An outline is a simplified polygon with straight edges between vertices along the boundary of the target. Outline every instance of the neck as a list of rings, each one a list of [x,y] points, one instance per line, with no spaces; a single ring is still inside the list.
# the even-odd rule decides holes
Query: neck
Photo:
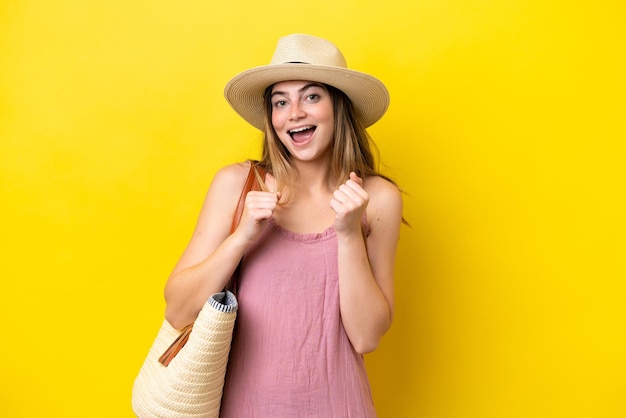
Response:
[[[336,188],[337,179],[332,175],[329,161],[312,161],[310,162],[297,162],[296,167],[299,173],[299,177],[296,183],[296,188],[304,192],[308,191],[313,193],[334,191]]]

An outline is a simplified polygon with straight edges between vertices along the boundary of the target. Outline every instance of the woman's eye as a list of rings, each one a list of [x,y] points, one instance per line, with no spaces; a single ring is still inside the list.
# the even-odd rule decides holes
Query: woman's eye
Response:
[[[308,101],[314,101],[318,100],[320,96],[317,94],[309,94],[306,99]]]
[[[274,103],[274,107],[278,108],[283,107],[286,105],[286,101],[284,100],[279,100],[275,102]]]

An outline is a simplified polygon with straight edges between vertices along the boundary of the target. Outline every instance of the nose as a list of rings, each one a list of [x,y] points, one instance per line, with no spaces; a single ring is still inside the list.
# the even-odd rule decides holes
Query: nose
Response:
[[[290,118],[292,120],[297,120],[304,117],[305,116],[305,112],[303,108],[301,103],[297,101],[292,102]]]

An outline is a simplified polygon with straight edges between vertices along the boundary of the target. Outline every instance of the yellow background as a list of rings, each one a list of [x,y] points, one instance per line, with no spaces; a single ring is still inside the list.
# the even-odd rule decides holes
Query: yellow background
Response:
[[[380,418],[626,417],[626,229],[624,200],[626,119],[626,8],[622,1],[429,0],[274,2],[17,0],[0,4],[0,164],[1,274],[0,417],[130,417],[131,384],[162,319],[162,286],[191,233],[203,196],[215,171],[224,164],[259,155],[259,133],[237,117],[222,97],[223,84],[238,71],[269,62],[277,37],[294,32],[312,33],[332,40],[344,51],[350,66],[379,76],[388,86],[393,101],[386,117],[369,130],[380,148],[385,172],[395,178],[406,192],[405,215],[413,227],[402,229],[397,272],[397,305],[394,325],[377,352],[366,357]]]

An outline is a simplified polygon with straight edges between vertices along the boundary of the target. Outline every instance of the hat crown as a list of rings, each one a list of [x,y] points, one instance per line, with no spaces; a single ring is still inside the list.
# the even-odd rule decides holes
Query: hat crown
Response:
[[[347,64],[343,55],[334,44],[324,39],[308,35],[300,34],[292,34],[279,39],[277,46],[271,61],[270,65],[277,65],[289,63],[299,63],[343,68],[347,68]]]

